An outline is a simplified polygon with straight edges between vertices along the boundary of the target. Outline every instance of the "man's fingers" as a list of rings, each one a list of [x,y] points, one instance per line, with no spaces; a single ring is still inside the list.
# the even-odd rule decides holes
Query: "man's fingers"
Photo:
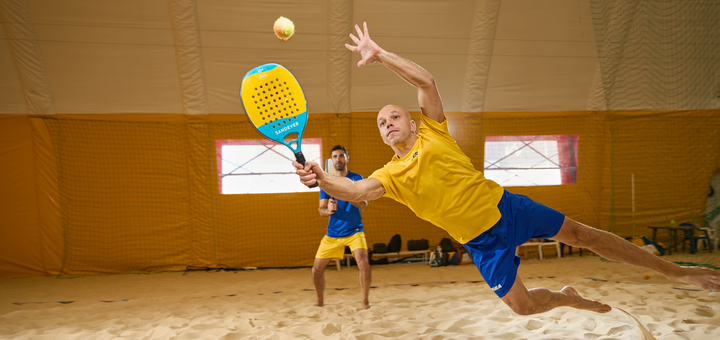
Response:
[[[299,177],[302,184],[307,186],[311,186],[317,182],[317,178],[316,174],[313,169],[315,165],[314,163],[307,161],[304,166],[297,162],[293,160],[293,164],[296,168],[296,173]]]
[[[305,176],[313,175],[314,176],[315,175],[311,168],[306,166],[307,167],[301,167],[298,162],[296,169],[296,174],[300,176],[301,178]]]
[[[354,46],[347,44],[345,44],[345,47],[349,50],[353,52],[357,52],[357,48]]]
[[[363,33],[358,25],[356,23],[355,27],[358,34],[358,38],[361,39],[363,39]]]
[[[300,176],[300,179],[303,184],[308,185],[315,183],[316,179],[316,177],[314,173],[312,173],[304,176]]]
[[[364,34],[368,39],[369,37],[369,33],[368,29],[367,24],[366,22],[363,22],[364,30]]]
[[[352,40],[357,44],[359,44],[360,43],[360,39],[359,39],[354,35],[351,33],[349,35]]]

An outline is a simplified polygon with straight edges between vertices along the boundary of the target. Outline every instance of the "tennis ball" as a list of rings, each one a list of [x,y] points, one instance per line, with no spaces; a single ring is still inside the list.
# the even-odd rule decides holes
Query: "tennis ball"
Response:
[[[643,276],[644,280],[645,278],[646,280],[650,278],[651,277],[647,274],[644,274]]]
[[[274,31],[276,36],[280,39],[285,41],[289,39],[294,33],[295,28],[293,22],[287,18],[281,16],[275,21],[274,26]]]

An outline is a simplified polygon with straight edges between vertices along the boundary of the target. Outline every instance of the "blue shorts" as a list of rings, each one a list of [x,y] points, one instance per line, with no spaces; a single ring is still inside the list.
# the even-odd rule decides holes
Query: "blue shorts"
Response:
[[[501,219],[491,228],[464,245],[485,280],[491,288],[499,297],[503,297],[511,288],[515,280],[521,257],[515,255],[515,248],[532,238],[552,238],[559,232],[565,217],[562,213],[534,201],[525,196],[511,193],[506,190],[498,206],[501,213]]]

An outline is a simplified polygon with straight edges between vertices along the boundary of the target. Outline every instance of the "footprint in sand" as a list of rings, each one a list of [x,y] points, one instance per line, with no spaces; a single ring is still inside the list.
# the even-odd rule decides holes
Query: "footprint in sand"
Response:
[[[675,313],[679,312],[677,310],[672,308],[666,307],[663,306],[662,309],[669,312]]]
[[[715,312],[711,309],[706,307],[702,307],[694,310],[695,314],[696,314],[699,316],[711,318],[715,316]]]

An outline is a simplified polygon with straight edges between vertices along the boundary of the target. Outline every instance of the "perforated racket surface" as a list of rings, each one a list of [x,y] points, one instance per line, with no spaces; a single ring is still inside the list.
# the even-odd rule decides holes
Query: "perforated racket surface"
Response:
[[[286,146],[293,151],[298,163],[305,165],[305,159],[301,149],[302,135],[308,119],[307,101],[300,85],[292,73],[281,65],[274,63],[268,63],[252,69],[243,77],[240,94],[243,107],[252,125],[264,136]],[[310,187],[317,187],[317,182]]]

